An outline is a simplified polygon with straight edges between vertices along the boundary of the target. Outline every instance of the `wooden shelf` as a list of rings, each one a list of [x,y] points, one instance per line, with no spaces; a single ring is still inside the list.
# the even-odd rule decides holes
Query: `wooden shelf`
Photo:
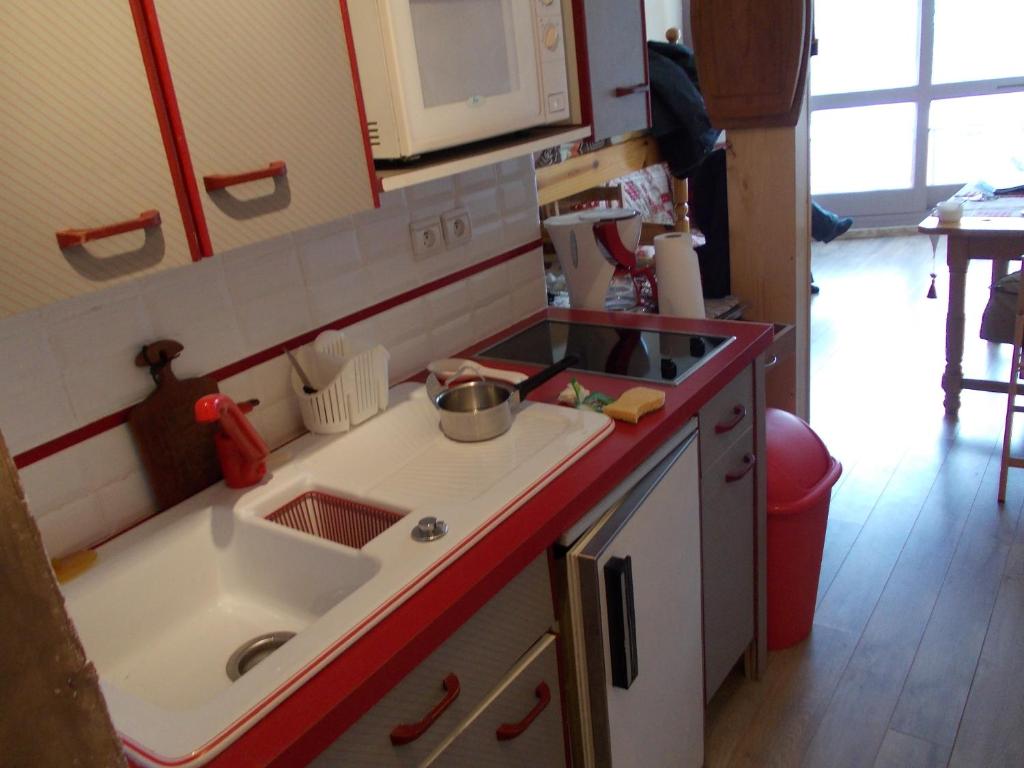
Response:
[[[591,134],[590,126],[548,126],[510,137],[434,153],[419,161],[411,162],[401,167],[382,169],[378,167],[377,174],[382,191],[387,192],[453,175],[462,172],[516,158],[558,145],[588,138]]]
[[[537,178],[539,205],[545,205],[602,184],[611,180],[660,162],[660,156],[653,137],[645,133],[633,136],[620,143],[609,146],[590,153],[571,158],[561,163],[537,169]]]

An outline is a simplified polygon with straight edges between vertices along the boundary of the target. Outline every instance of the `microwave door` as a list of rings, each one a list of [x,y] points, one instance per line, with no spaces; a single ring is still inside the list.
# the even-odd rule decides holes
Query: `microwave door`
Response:
[[[531,3],[520,0],[391,0],[398,77],[402,90],[401,107],[405,111],[403,149],[409,155],[462,144],[536,125],[545,120],[540,90],[541,64],[536,41],[537,35]]]

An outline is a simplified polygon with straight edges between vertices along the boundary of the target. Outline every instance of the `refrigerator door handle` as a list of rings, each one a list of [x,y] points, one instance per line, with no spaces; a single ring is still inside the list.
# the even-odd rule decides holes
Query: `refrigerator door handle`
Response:
[[[631,555],[624,558],[611,557],[604,567],[604,575],[607,600],[608,624],[612,685],[619,688],[628,689],[638,675],[638,660],[636,638],[636,624],[631,559]]]

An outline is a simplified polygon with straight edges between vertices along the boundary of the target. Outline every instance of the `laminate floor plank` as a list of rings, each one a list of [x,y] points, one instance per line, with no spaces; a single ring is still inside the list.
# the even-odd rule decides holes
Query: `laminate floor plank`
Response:
[[[844,632],[824,627],[815,627],[808,639],[793,648],[773,653],[765,679],[757,684],[766,687],[753,719],[738,733],[726,763],[709,752],[706,758],[707,768],[726,766],[730,768],[791,768],[798,765],[843,669],[856,643],[856,638]],[[727,715],[734,703],[730,701],[724,704],[720,716]]]
[[[1024,578],[1014,575],[1004,575],[997,598],[981,655],[983,659],[999,667],[1017,672],[1018,666],[1020,674],[1024,676],[1024,595]]]
[[[1024,698],[1020,694],[1024,687],[1024,579],[1010,575],[1004,575],[969,696],[956,738],[950,765],[967,767],[980,766],[1024,766]]]
[[[1024,764],[1024,698],[1021,694],[1024,678],[1018,666],[1010,670],[992,663],[982,658],[979,663],[967,705],[949,764],[953,768],[1018,768]]]
[[[818,586],[816,604],[820,605],[821,600],[824,596],[849,553],[863,525],[847,521],[830,518],[828,521]]]
[[[873,768],[944,768],[947,764],[949,749],[897,731],[891,730],[887,733]],[[982,768],[982,764],[978,764],[975,768]]]
[[[993,491],[998,474],[998,459],[992,462],[993,468],[980,488],[978,502],[967,523],[975,522],[982,532],[976,535],[969,524],[961,539],[891,721],[894,729],[936,744],[951,746],[955,739],[984,643],[1011,544],[986,530],[985,517],[992,517],[995,504]],[[1013,506],[1019,511],[1021,497],[1017,491]]]
[[[946,507],[969,509],[989,456],[955,446],[946,453],[946,442],[940,449],[920,452],[919,456],[928,456],[924,461],[910,459],[899,468],[878,501],[834,579],[819,604],[815,622],[860,635],[867,623],[896,563],[921,516],[948,518]],[[951,489],[940,487],[950,475],[959,479]]]
[[[770,653],[767,674],[757,683],[734,673],[711,702],[706,719],[706,765],[712,768],[771,766],[908,768],[1024,766],[1024,529],[1019,520],[1024,497],[1024,471],[1011,471],[1008,503],[1001,507],[994,502],[1005,399],[989,393],[964,392],[959,420],[944,418],[941,386],[948,281],[942,240],[936,252],[938,302],[925,299],[933,253],[928,238],[919,236],[841,241],[813,247],[815,279],[823,292],[812,299],[811,425],[845,468],[834,494],[819,584],[816,622],[809,640],[784,651]],[[964,367],[966,377],[1008,372],[1009,347],[979,341],[975,328],[988,295],[989,264],[975,264],[969,269]]]
[[[983,492],[993,490],[995,477],[989,472],[976,497],[966,528],[971,533],[961,536],[958,545],[948,544],[943,551],[916,547],[913,532],[890,577],[809,748],[803,765],[816,768],[872,766],[889,728],[889,724],[949,571],[955,569],[971,571],[974,562],[996,567],[999,550],[1005,551],[1008,533],[1012,537],[1024,492],[1021,482],[1008,486],[1008,506],[1013,511],[1002,513],[996,507],[994,495]],[[989,522],[1001,517],[1008,521],[1002,523]]]

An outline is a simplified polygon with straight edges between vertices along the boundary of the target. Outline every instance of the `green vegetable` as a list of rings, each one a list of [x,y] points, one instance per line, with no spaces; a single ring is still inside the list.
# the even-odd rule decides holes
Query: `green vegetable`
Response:
[[[597,392],[593,392],[585,398],[581,407],[586,407],[598,413],[602,412],[605,406],[615,401],[615,399],[602,393]]]

